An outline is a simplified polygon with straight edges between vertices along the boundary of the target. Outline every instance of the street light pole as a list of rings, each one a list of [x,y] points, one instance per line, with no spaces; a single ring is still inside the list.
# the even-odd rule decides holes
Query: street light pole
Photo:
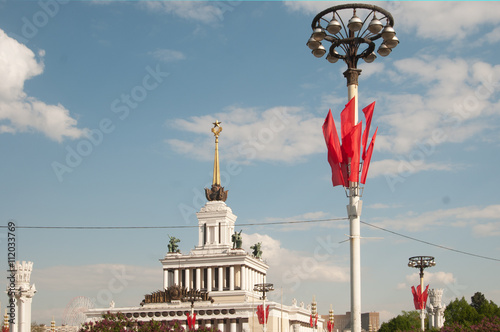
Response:
[[[424,269],[430,267],[437,265],[434,260],[434,257],[430,256],[415,256],[409,258],[408,266],[410,267],[419,269],[420,273],[420,292],[423,293],[424,291]],[[421,324],[421,330],[425,332],[425,307],[423,307],[420,312]]]
[[[399,41],[393,28],[395,21],[389,12],[375,5],[354,3],[334,6],[324,10],[315,16],[311,25],[313,32],[306,45],[311,49],[314,56],[319,58],[328,53],[326,59],[331,63],[335,63],[340,59],[344,61],[349,68],[343,73],[347,80],[348,102],[354,97],[354,122],[352,126],[356,125],[358,121],[358,78],[361,72],[357,67],[358,60],[362,59],[369,64],[376,59],[375,48],[375,41],[382,37],[383,41],[376,52],[383,57],[389,55],[392,49],[398,45]],[[361,278],[360,255],[360,220],[362,201],[358,182],[349,182],[349,203],[347,207],[350,226],[350,273],[351,295],[351,327],[353,332],[361,332]],[[352,14],[347,24],[344,24],[343,16]],[[331,45],[327,51],[321,41],[328,41]],[[363,20],[358,17],[360,11],[362,14]],[[386,20],[385,27],[381,21]],[[351,170],[351,172],[359,172],[359,170]]]
[[[269,292],[274,290],[273,284],[269,283],[260,283],[254,285],[254,291],[263,293],[262,294],[263,306],[263,316],[264,314],[263,321],[263,332],[267,332],[267,312],[265,304],[266,296],[266,292]]]

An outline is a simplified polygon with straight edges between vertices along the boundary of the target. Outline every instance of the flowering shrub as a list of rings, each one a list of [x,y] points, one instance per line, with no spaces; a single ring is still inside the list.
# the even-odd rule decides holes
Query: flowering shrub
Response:
[[[440,332],[463,332],[461,331],[468,332],[476,331],[487,332],[500,332],[500,316],[495,316],[493,317],[486,317],[482,319],[479,323],[472,325],[468,327],[463,326],[458,323],[455,323],[451,325],[443,327]]]

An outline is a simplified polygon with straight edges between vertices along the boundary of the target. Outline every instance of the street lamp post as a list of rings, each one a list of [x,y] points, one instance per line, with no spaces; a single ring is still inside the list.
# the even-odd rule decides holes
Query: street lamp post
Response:
[[[419,269],[420,273],[420,291],[424,293],[424,269],[426,268],[435,266],[436,264],[434,260],[434,257],[430,256],[415,256],[409,258],[408,266],[410,267]],[[421,317],[421,330],[424,331],[425,329],[425,308],[421,308],[420,319]]]
[[[399,41],[394,30],[394,19],[389,12],[375,5],[354,3],[334,6],[324,10],[315,16],[311,25],[313,32],[306,45],[311,49],[314,56],[319,58],[327,53],[326,59],[331,63],[335,63],[340,59],[346,62],[348,69],[343,73],[347,80],[348,96],[348,102],[354,97],[354,127],[358,121],[358,78],[361,72],[357,67],[358,60],[362,59],[369,64],[377,58],[374,52],[377,40],[383,39],[378,49],[378,54],[384,57],[390,54],[391,50],[398,45]],[[354,332],[361,332],[361,290],[360,245],[360,224],[361,204],[359,182],[349,182],[349,203],[347,207],[350,224],[350,274],[351,296],[351,326]],[[352,16],[345,24],[341,14],[350,15],[352,12]],[[331,44],[328,50],[322,45],[323,40]],[[385,25],[381,22],[385,20]]]
[[[260,283],[254,285],[254,291],[263,293],[261,298],[263,301],[263,316],[264,314],[263,321],[263,332],[267,332],[267,325],[266,327],[267,319],[267,312],[265,304],[266,302],[266,292],[269,292],[274,290],[273,284],[269,283]]]

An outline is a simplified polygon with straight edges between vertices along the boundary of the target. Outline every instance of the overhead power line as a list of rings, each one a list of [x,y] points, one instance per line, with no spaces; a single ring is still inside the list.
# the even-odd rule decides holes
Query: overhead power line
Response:
[[[362,223],[366,225],[386,232],[402,237],[425,244],[447,250],[463,254],[471,256],[490,260],[500,262],[500,259],[485,256],[472,253],[459,250],[440,245],[429,242],[395,232],[381,227],[363,221],[359,221]]]
[[[171,229],[194,228],[198,228],[200,225],[183,225],[161,226],[30,226],[16,225],[16,229],[50,229],[73,230],[111,230],[115,229],[117,230],[121,229],[125,230],[130,229]],[[348,220],[348,218],[330,218],[328,219],[307,220],[291,221],[278,221],[262,223],[246,223],[238,224],[238,226],[264,226],[273,225],[290,224],[311,223],[324,222],[329,221],[333,221]],[[0,226],[0,228],[7,228],[7,226]]]
[[[200,225],[183,225],[161,226],[28,226],[16,225],[16,229],[43,229],[66,230],[115,230],[160,229],[173,229],[194,228],[198,228]],[[360,221],[361,223],[374,228],[411,240],[442,249],[474,257],[500,262],[500,259],[476,254],[456,249],[433,243],[406,235],[378,226],[369,223],[364,221]],[[277,225],[294,224],[315,223],[333,221],[349,220],[347,218],[330,218],[326,219],[305,220],[291,221],[278,221],[263,223],[246,223],[238,224],[239,227],[250,226],[262,226]],[[0,226],[0,228],[7,228],[7,226]]]

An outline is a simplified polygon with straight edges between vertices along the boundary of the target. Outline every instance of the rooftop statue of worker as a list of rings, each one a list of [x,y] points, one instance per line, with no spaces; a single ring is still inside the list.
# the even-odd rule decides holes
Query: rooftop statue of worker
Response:
[[[181,241],[175,237],[170,237],[168,234],[169,240],[168,249],[168,253],[180,253],[180,251],[177,244],[178,243]]]
[[[232,234],[233,249],[241,249],[242,243],[242,237],[241,235],[242,231],[241,229],[239,233],[235,231],[233,235]]]
[[[260,242],[259,242],[249,248],[252,249],[253,249],[253,256],[260,259],[262,256],[262,252],[261,247],[262,243]]]

